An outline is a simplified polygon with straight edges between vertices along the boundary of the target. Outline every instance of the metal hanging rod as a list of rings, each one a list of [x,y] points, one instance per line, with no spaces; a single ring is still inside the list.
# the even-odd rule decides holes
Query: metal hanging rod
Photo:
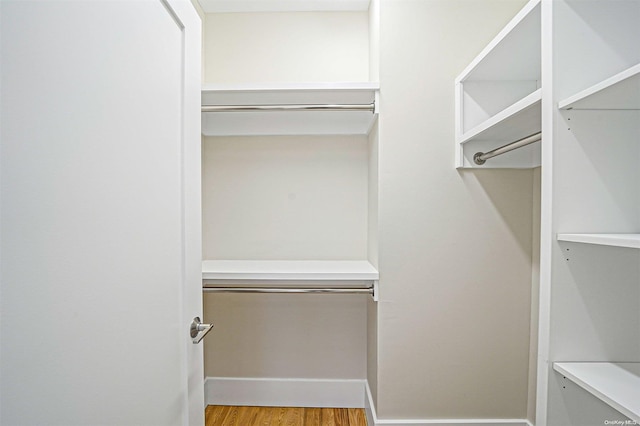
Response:
[[[368,111],[373,113],[375,110],[375,103],[368,104],[317,104],[313,105],[295,104],[267,105],[204,105],[200,108],[202,112],[256,112],[279,111]]]
[[[337,288],[329,288],[281,287],[203,287],[203,292],[218,293],[295,293],[332,294],[368,294],[373,295],[374,291],[373,287],[359,288],[349,288],[345,287]]]
[[[542,137],[542,132],[538,132],[531,135],[495,149],[485,153],[481,152],[476,153],[473,158],[475,164],[480,165],[485,164],[486,160],[494,157],[511,151],[530,144],[540,141]]]

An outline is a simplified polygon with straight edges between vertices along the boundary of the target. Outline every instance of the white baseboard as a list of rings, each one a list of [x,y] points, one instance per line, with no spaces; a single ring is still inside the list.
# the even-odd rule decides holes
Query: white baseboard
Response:
[[[309,379],[265,378],[240,378],[206,377],[205,382],[205,404],[210,405],[267,406],[298,407],[364,408],[366,380],[354,379]]]
[[[370,388],[367,381],[365,387],[366,396],[365,405],[365,413],[367,418],[368,426],[532,426],[528,420],[524,419],[378,419],[375,406]]]

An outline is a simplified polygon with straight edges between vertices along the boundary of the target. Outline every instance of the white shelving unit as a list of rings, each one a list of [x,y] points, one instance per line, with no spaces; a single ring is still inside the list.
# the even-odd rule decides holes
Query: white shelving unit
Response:
[[[536,423],[540,426],[589,426],[640,421],[640,267],[640,171],[637,164],[640,155],[640,2],[633,0],[609,2],[570,0],[556,0],[542,3],[543,28],[554,29],[543,36],[543,75],[553,75],[553,86],[546,87],[542,101],[543,123],[542,205],[539,360]]]
[[[247,374],[268,384],[273,377],[292,379],[313,377],[329,381],[361,376],[367,361],[366,344],[369,311],[376,309],[378,272],[372,265],[377,261],[376,229],[377,165],[378,135],[378,42],[379,2],[366,0],[198,0],[207,14],[205,26],[204,82],[201,93],[202,152],[203,292],[203,321],[218,324],[204,348],[205,372],[237,390],[233,403],[240,406],[273,401],[269,388],[257,389],[244,379]],[[206,390],[208,404],[224,403],[224,394]],[[291,396],[278,395],[279,403],[290,404]]]
[[[473,163],[474,153],[488,151],[538,132],[541,128],[541,0],[531,0],[466,68],[455,81],[456,99],[456,168],[532,168],[540,165],[540,149],[538,143],[492,159],[482,166]]]
[[[595,396],[634,421],[640,423],[640,363],[581,362],[557,362],[553,364],[554,370]]]
[[[369,133],[377,117],[376,111],[354,111],[350,110],[338,111],[306,110],[302,111],[244,111],[222,112],[202,112],[202,132],[206,136],[333,135],[365,135]],[[202,106],[241,106],[298,105],[347,105],[366,106],[375,105],[376,93],[379,88],[377,83],[312,83],[308,84],[295,84],[230,86],[212,85],[204,87],[202,91]]]
[[[220,282],[229,283],[265,282],[272,281],[336,281],[343,282],[356,281],[360,282],[365,281],[370,282],[378,279],[379,275],[377,270],[367,261],[349,261],[345,260],[331,261],[274,261],[260,260],[256,261],[248,260],[204,260],[202,266],[202,275],[204,283],[216,283]]]
[[[352,226],[353,235],[342,233],[339,238],[332,234],[346,223],[366,220],[368,211],[357,196],[349,212],[361,214],[362,219],[354,220],[344,213],[337,220],[335,203],[341,198],[316,189],[325,176],[344,178],[344,191],[361,194],[368,189],[362,182],[363,161],[362,148],[378,137],[372,130],[377,125],[379,84],[374,81],[321,81],[323,73],[329,76],[358,74],[356,63],[311,62],[298,65],[296,55],[278,47],[280,33],[270,23],[263,29],[267,47],[278,53],[281,60],[273,65],[269,57],[264,57],[264,70],[254,65],[248,75],[256,75],[256,80],[244,79],[238,83],[205,84],[201,92],[201,119],[206,154],[217,149],[215,157],[229,155],[235,167],[225,168],[217,164],[211,154],[203,165],[204,187],[204,220],[216,230],[204,236],[204,247],[211,257],[203,262],[203,282],[210,284],[272,283],[276,285],[331,280],[333,285],[371,284],[379,274],[368,261],[338,260],[309,261],[287,260],[292,253],[309,258],[359,258],[367,231],[365,227]],[[204,10],[226,22],[231,11],[243,22],[241,16],[256,17],[263,13],[282,12],[276,22],[291,25],[288,12],[350,12],[343,17],[352,25],[363,21],[355,16],[360,13],[373,21],[380,5],[370,5],[370,0],[268,0],[257,2],[250,0],[199,0]],[[377,50],[377,28],[372,26],[354,28],[367,31],[368,46],[352,41],[364,39],[352,31],[343,33],[352,40],[335,39],[347,47],[335,46],[336,51],[364,58],[356,49],[367,48],[367,54]],[[242,50],[232,53],[218,48],[226,57],[215,58],[225,70],[244,65]],[[232,216],[217,216],[211,213],[220,202],[242,205]],[[325,35],[312,31],[304,45],[311,50],[324,45]],[[319,234],[297,235],[302,223],[328,230],[321,238]],[[327,15],[307,13],[305,17],[310,23],[327,25]],[[296,67],[295,77],[312,76],[309,82],[286,82],[291,66]],[[226,238],[251,240],[239,248],[231,246]],[[309,140],[321,144],[313,152],[309,152]],[[290,187],[283,201],[278,201],[284,186]],[[259,219],[265,210],[271,218],[269,222]],[[337,141],[344,142],[344,154],[336,147]],[[222,228],[236,230],[231,238]],[[267,254],[281,260],[261,260]],[[258,170],[264,179],[251,178]],[[375,80],[376,71],[369,70],[368,75]],[[271,232],[274,226],[280,226],[281,232]],[[310,209],[319,216],[311,220]],[[209,179],[214,169],[221,172]],[[338,249],[335,242],[347,242]],[[217,81],[214,76],[207,81]]]
[[[557,237],[558,241],[572,242],[590,244],[630,248],[640,248],[640,234],[570,234],[558,234]]]

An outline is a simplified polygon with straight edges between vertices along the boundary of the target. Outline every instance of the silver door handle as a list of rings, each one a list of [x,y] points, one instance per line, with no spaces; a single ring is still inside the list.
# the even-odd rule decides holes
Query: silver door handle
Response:
[[[192,322],[190,326],[190,336],[193,340],[191,341],[195,344],[198,344],[209,332],[213,328],[213,324],[208,324],[202,323],[199,317],[195,317]]]

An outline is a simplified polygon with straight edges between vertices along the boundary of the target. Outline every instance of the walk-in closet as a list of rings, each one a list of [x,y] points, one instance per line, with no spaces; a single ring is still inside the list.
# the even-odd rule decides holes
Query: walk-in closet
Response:
[[[640,0],[0,0],[0,426],[177,426],[353,426],[580,426],[631,425],[640,422],[640,85]]]

